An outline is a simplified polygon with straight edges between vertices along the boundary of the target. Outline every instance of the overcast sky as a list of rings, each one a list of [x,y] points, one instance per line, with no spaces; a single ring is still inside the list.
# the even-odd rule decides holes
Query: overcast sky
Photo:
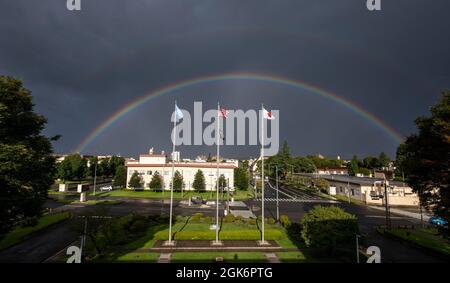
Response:
[[[70,153],[104,120],[133,100],[166,86],[190,79],[227,73],[260,73],[308,83],[336,94],[359,105],[405,136],[415,132],[414,119],[420,115],[426,115],[430,106],[438,100],[442,90],[450,88],[450,23],[448,17],[450,0],[384,0],[382,12],[368,12],[364,0],[141,0],[82,0],[82,12],[67,11],[65,0],[0,0],[0,74],[21,78],[33,94],[36,111],[48,117],[47,135],[62,134],[62,139],[54,144],[55,152]],[[171,151],[170,117],[175,99],[182,108],[192,110],[194,101],[203,101],[204,108],[214,108],[218,100],[229,109],[257,109],[263,102],[268,108],[280,110],[280,141],[288,140],[294,154],[321,154],[331,156],[373,155],[383,151],[393,156],[398,143],[384,131],[353,111],[315,93],[274,83],[251,80],[228,80],[186,87],[152,100],[121,118],[86,147],[82,153],[115,154],[134,156],[147,151],[153,145],[157,151]],[[229,157],[257,156],[258,146],[223,146],[223,154]],[[182,157],[193,157],[198,154],[215,153],[215,147],[199,146],[181,146]]]

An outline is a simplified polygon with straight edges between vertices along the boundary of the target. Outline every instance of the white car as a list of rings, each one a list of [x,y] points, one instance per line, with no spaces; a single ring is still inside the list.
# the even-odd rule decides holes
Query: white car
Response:
[[[100,188],[100,191],[112,191],[112,186],[104,186]]]

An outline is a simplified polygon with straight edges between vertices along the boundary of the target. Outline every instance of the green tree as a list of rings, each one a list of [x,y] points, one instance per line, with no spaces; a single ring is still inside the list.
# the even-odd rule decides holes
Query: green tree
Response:
[[[184,187],[184,183],[182,174],[177,170],[176,172],[175,170],[173,181],[173,187],[174,191],[181,191]]]
[[[226,187],[227,187],[227,180],[223,174],[222,173],[219,177],[219,189],[222,190]]]
[[[63,161],[58,165],[58,177],[64,181],[71,180],[79,180],[85,178],[87,173],[88,173],[87,162],[81,155],[77,154],[73,154],[65,157]]]
[[[314,187],[321,191],[326,191],[329,187],[330,185],[328,181],[322,178],[312,179],[312,185],[313,183]]]
[[[450,189],[449,191],[450,177],[449,165],[450,157],[450,91],[445,91],[440,101],[430,109],[431,113],[431,117],[419,117],[414,121],[418,129],[418,134],[414,134],[408,137],[403,145],[400,145],[397,151],[397,163],[404,173],[406,178],[406,182],[418,193],[422,203],[425,207],[432,208],[436,214],[450,221]]]
[[[391,160],[390,159],[384,152],[381,152],[378,158],[379,164],[380,169],[382,167],[388,167]]]
[[[114,181],[114,186],[116,186],[125,187],[126,185],[127,174],[127,170],[125,166],[123,165],[121,165],[117,167],[114,176],[115,174]]]
[[[118,166],[123,166],[125,163],[125,159],[122,157],[117,156],[113,156],[109,159],[108,163],[109,171],[111,175],[114,175],[116,171],[116,168],[120,167]]]
[[[342,209],[336,206],[323,206],[317,205],[305,214],[301,222],[301,236],[307,246],[315,247],[321,249],[326,249],[331,256],[335,252],[336,248],[348,248],[353,247],[354,243],[355,235],[359,233],[359,229],[356,217],[353,215],[346,212]]]
[[[282,173],[280,177],[284,179],[287,174],[291,169],[291,158],[290,149],[287,141],[284,141],[283,145],[279,154],[277,162],[280,168],[281,171],[282,169]]]
[[[135,171],[132,175],[128,184],[129,186],[130,187],[134,189],[142,188],[142,177],[136,172]]]
[[[152,190],[156,190],[159,191],[163,190],[163,181],[162,176],[158,173],[160,172],[155,171],[149,184],[149,188]]]
[[[106,158],[101,160],[98,167],[99,167],[97,172],[97,176],[102,176],[107,177],[112,175],[111,169],[110,167],[110,163],[108,158]]]
[[[303,157],[297,156],[299,157],[296,157],[292,158],[292,164],[294,167],[295,172],[304,173],[312,173],[316,171],[316,168],[314,164],[310,159]]]
[[[194,190],[199,191],[205,191],[206,189],[205,178],[203,173],[202,170],[198,170],[195,175],[193,183],[192,187],[193,185]]]
[[[48,190],[54,180],[55,168],[55,159],[51,156],[52,152],[51,141],[57,140],[59,136],[49,138],[41,134],[47,121],[45,117],[34,113],[31,92],[24,88],[21,81],[10,77],[0,76],[0,200],[0,237],[9,230],[19,219],[31,223],[35,223],[36,218],[41,215],[43,204],[46,200]]]
[[[349,175],[352,176],[354,176],[359,173],[359,161],[356,155],[355,154],[349,164],[347,166]]]
[[[99,176],[99,171],[98,158],[95,156],[89,158],[88,176],[94,178],[96,174]],[[97,172],[94,171],[98,170],[97,171]],[[97,169],[96,167],[97,165]]]
[[[244,190],[248,189],[249,183],[249,176],[248,171],[241,167],[239,167],[234,169],[234,186],[239,189]]]

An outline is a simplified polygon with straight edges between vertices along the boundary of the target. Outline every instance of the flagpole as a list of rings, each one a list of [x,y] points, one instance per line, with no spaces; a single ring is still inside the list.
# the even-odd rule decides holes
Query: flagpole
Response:
[[[261,147],[262,175],[262,232],[261,245],[265,244],[265,240],[264,235],[265,231],[264,230],[265,223],[264,212],[264,182],[265,184],[264,175],[264,116],[264,107],[262,103],[261,116]]]
[[[215,244],[219,244],[219,155],[220,135],[220,122],[219,124],[220,115],[219,117],[220,106],[218,101],[217,108],[217,133],[216,131],[217,139],[217,148],[216,163],[217,175],[216,180],[217,184],[216,191],[216,237]]]
[[[168,244],[172,246],[172,217],[173,201],[173,197],[174,177],[174,158],[175,154],[176,136],[176,129],[177,125],[176,123],[177,119],[176,102],[175,100],[174,122],[173,141],[172,155],[171,160],[172,158],[172,176],[171,185],[170,204],[170,208],[169,227],[169,239]]]

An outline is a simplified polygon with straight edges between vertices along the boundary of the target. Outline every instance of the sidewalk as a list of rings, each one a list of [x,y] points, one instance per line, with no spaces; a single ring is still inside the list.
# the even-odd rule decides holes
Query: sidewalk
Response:
[[[421,214],[404,210],[398,208],[394,208],[390,207],[390,212],[394,214],[400,215],[421,220]],[[424,213],[423,214],[422,213],[424,222],[428,222],[431,216],[431,215]],[[373,206],[368,206],[369,208],[385,211],[385,207]]]

